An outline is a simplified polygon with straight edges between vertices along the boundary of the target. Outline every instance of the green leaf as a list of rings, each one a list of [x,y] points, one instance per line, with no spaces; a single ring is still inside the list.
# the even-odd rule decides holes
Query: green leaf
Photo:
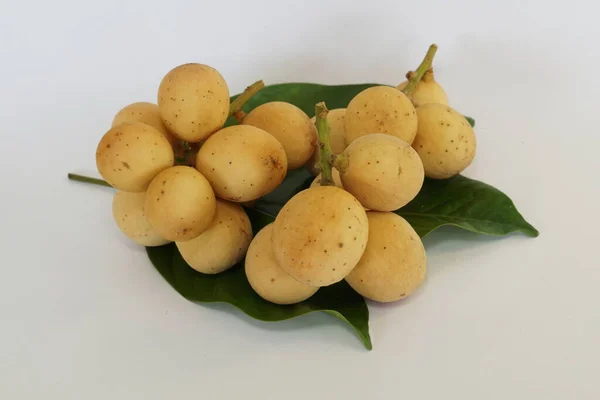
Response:
[[[263,321],[282,321],[317,311],[323,311],[334,316],[347,323],[355,330],[365,347],[371,351],[372,345],[369,333],[368,320],[368,309],[363,298],[359,295],[344,281],[320,289],[317,293],[307,300],[297,304],[284,306],[271,303],[264,300],[254,292],[247,280],[242,263],[222,273],[215,275],[207,275],[194,271],[183,259],[173,243],[163,246],[146,248],[149,258],[154,266],[173,288],[188,300],[198,303],[222,302],[231,304],[253,318]],[[249,210],[249,215],[253,223],[253,227],[259,228],[271,222],[274,218],[263,213]]]
[[[475,120],[473,118],[466,116],[465,117],[471,126],[471,127],[475,127]]]
[[[473,232],[494,235],[504,235],[518,231],[532,237],[538,236],[539,232],[523,218],[510,198],[497,189],[482,182],[459,175],[446,180],[426,179],[422,189],[415,199],[404,207],[395,211],[410,223],[421,237],[444,225],[453,225]]]

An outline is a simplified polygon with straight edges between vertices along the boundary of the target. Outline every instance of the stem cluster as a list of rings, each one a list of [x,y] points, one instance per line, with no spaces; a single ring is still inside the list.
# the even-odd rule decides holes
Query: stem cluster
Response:
[[[425,57],[415,72],[410,71],[407,75],[407,78],[409,81],[405,88],[403,89],[403,93],[409,97],[418,84],[421,80],[426,71],[430,70],[432,67],[433,59],[436,53],[438,48],[436,44],[431,44],[427,52]]]
[[[332,151],[331,147],[328,120],[327,120],[328,110],[324,102],[316,103],[315,109],[318,144],[317,145],[317,150],[319,153],[319,164],[321,175],[320,186],[333,186],[334,184],[332,173],[332,168],[335,162],[335,157]]]

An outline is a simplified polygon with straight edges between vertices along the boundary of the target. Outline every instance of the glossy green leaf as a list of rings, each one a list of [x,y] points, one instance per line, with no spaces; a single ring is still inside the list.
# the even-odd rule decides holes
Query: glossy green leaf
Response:
[[[183,259],[174,244],[169,244],[161,247],[147,247],[147,253],[154,266],[173,288],[188,300],[199,303],[225,302],[231,304],[253,318],[263,321],[280,321],[317,311],[323,311],[338,318],[352,326],[367,349],[372,349],[368,325],[368,309],[363,298],[350,288],[348,284],[343,281],[328,287],[321,288],[315,295],[303,302],[293,305],[284,306],[271,303],[264,300],[254,292],[247,280],[242,263],[222,273],[215,275],[202,274],[192,269]],[[252,210],[247,210],[255,232],[275,219],[271,215]]]
[[[404,217],[415,229],[421,237],[444,225],[453,225],[473,232],[494,235],[504,235],[518,231],[532,237],[538,236],[538,231],[522,217],[510,198],[497,189],[482,182],[459,175],[447,180],[426,179],[422,189],[415,199],[404,207],[395,212]]]

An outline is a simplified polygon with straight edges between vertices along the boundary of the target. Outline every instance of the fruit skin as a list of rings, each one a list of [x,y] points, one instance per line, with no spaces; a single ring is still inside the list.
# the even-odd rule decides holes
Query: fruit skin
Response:
[[[427,269],[427,259],[424,247],[418,235],[407,221],[398,215],[390,212],[378,212],[371,211],[367,213],[369,224],[369,240],[365,251],[359,263],[346,278],[351,287],[365,298],[380,302],[391,302],[399,300],[410,295],[421,285],[425,278]]]
[[[245,202],[254,200],[274,190],[284,180],[287,170],[287,161],[284,149],[277,139],[265,131],[250,125],[235,125],[221,130],[211,136],[201,147],[196,159],[196,167],[210,182],[217,196],[223,199],[236,202]]]
[[[246,256],[245,265],[245,271],[248,281],[255,292],[264,299],[273,303],[283,305],[299,303],[309,298],[317,292],[318,288],[299,282],[281,269],[275,257],[273,250],[272,238],[273,224],[269,224],[259,231],[251,243]]]
[[[194,168],[186,166],[174,166],[163,171],[157,175],[148,187],[145,207],[147,217],[154,229],[163,237],[172,241],[183,241],[190,240],[198,236],[210,226],[216,211],[216,201],[214,193],[207,179]]]
[[[460,173],[471,164],[476,154],[476,137],[473,129],[463,115],[446,105],[431,103],[418,108],[417,112],[419,120],[419,126],[417,136],[412,145],[419,155],[422,161],[426,176],[435,179],[446,179]]]
[[[332,168],[332,176],[335,186],[339,188],[343,189],[343,185],[341,181],[340,174],[340,172],[334,168]],[[312,187],[321,186],[320,184],[321,174],[319,173],[315,179],[313,181],[310,186],[312,189]]]
[[[160,246],[171,242],[165,239],[158,234],[151,225],[146,216],[145,211],[145,204],[146,192],[135,193],[116,190],[112,203],[112,211],[113,217],[119,228],[128,238],[141,245],[149,247]]]
[[[272,240],[276,259],[283,270],[299,281],[314,286],[327,286],[340,281],[353,269],[362,255],[368,239],[368,222],[365,210],[357,200],[349,193],[333,186],[318,186],[301,191],[290,199],[275,218]]]
[[[309,118],[301,109],[294,105],[286,102],[275,101],[263,104],[252,110],[243,120],[243,125],[250,125],[264,130],[274,136],[282,145],[286,153],[288,164],[288,170],[296,169],[302,166],[310,159],[314,152],[316,147],[316,128]]]
[[[182,242],[176,242],[179,252],[187,263],[196,271],[207,274],[217,274],[230,268],[242,260],[253,237],[251,223],[243,208],[239,204],[216,200],[216,212],[213,220],[209,227],[194,239]]]
[[[346,148],[346,144],[344,130],[344,126],[346,110],[345,108],[331,109],[326,117],[329,125],[330,143],[333,155],[341,154]],[[317,147],[311,158],[306,165],[306,166],[311,173],[316,176],[320,172],[316,165],[319,161],[319,152]],[[316,118],[312,116],[311,121],[314,125],[316,122]]]
[[[163,134],[168,141],[173,145],[179,140],[168,131],[161,118],[158,105],[147,102],[136,102],[123,107],[115,116],[112,123],[112,127],[125,123],[142,122],[154,128]]]
[[[401,208],[413,199],[419,193],[424,181],[424,168],[417,152],[407,143],[393,136],[382,134],[372,134],[360,138],[350,144],[343,154],[348,159],[348,165],[340,174],[341,181],[344,188],[358,199],[365,208],[380,211],[392,211]]]
[[[221,74],[215,69],[207,65],[195,63],[187,63],[174,68],[165,75],[160,84],[158,92],[158,104],[162,120],[169,130],[181,139],[190,142],[199,142],[205,139],[222,127],[228,117],[230,102],[230,96],[228,86]]]
[[[174,165],[174,154],[170,143],[157,129],[140,122],[125,123],[112,128],[105,133],[98,144],[96,154],[96,165],[101,176],[112,186],[119,190],[134,192],[140,192],[145,191],[151,181],[158,173]]]
[[[420,81],[410,95],[410,97],[415,107],[430,103],[435,103],[448,105],[448,98],[446,93],[440,84],[434,80],[433,73],[431,70],[427,70]],[[397,86],[397,89],[402,90],[406,87],[409,81],[404,81]]]
[[[415,109],[409,98],[394,87],[376,86],[365,89],[354,97],[347,106],[344,126],[345,132],[346,144],[350,144],[359,137],[375,133],[385,133],[399,138],[410,144],[414,139],[417,129],[417,117]]]

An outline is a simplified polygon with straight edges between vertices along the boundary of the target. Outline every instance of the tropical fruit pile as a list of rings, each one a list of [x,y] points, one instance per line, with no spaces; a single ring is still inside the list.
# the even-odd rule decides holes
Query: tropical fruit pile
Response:
[[[321,288],[344,280],[363,297],[381,302],[396,301],[410,295],[424,280],[427,268],[426,253],[418,233],[396,212],[415,198],[423,186],[424,178],[443,179],[454,177],[470,165],[476,154],[476,136],[467,118],[449,106],[445,90],[435,81],[431,61],[436,49],[433,45],[421,65],[397,86],[372,86],[356,94],[346,107],[328,111],[325,103],[316,103],[313,119],[293,103],[270,100],[246,113],[241,110],[244,103],[262,88],[260,81],[231,102],[227,82],[217,70],[208,65],[193,63],[177,66],[167,73],[159,84],[156,104],[140,102],[121,108],[97,146],[96,162],[99,173],[116,191],[112,204],[114,218],[121,231],[139,245],[150,247],[174,242],[187,265],[203,274],[220,274],[245,259],[245,274],[253,290],[264,299],[275,304],[294,304],[310,298]],[[317,176],[312,185],[291,197],[271,223],[254,233],[245,207],[277,189],[291,170],[306,168]],[[238,123],[224,126],[231,115]]]

